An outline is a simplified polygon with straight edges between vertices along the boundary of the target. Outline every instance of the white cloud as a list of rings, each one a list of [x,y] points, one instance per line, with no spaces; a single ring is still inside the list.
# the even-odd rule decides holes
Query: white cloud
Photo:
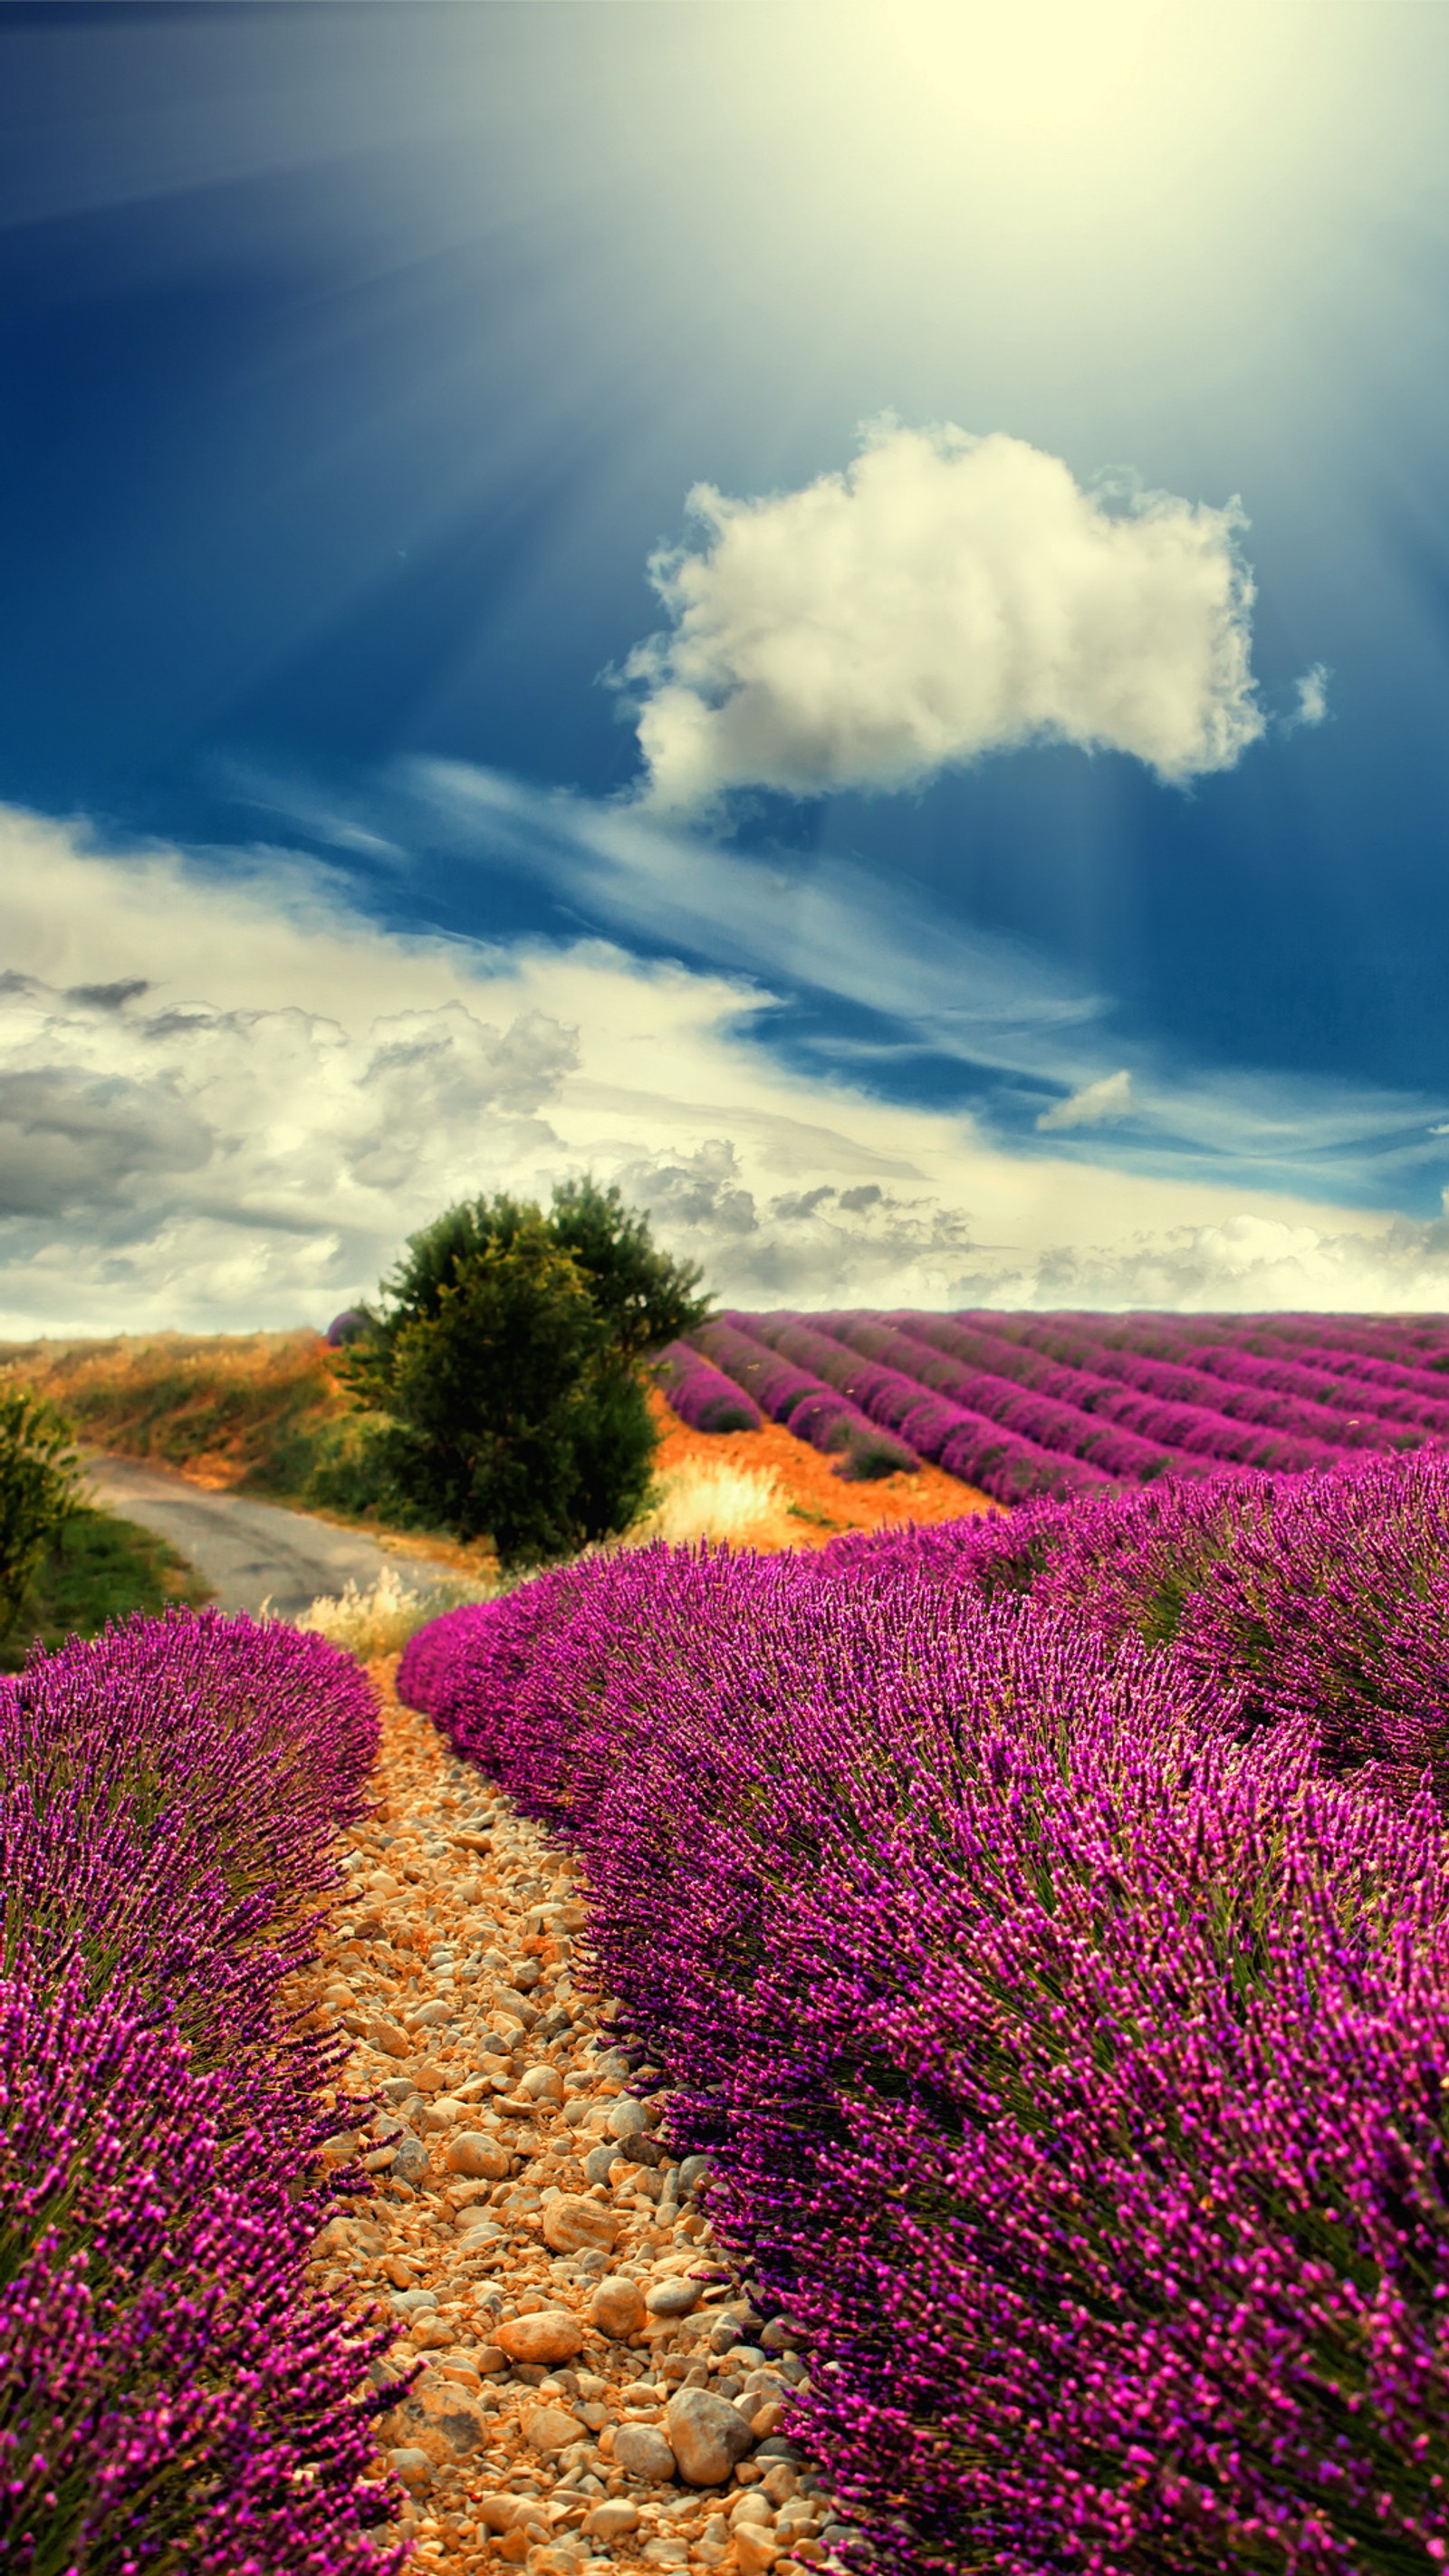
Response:
[[[411,762],[401,775],[436,823],[442,817],[475,852],[507,857],[628,933],[676,941],[750,974],[813,986],[909,1024],[913,1039],[1021,1071],[1038,1071],[1071,1033],[1101,1017],[1104,999],[1022,945],[948,918],[904,886],[845,858],[822,857],[797,876],[770,860],[720,848],[625,808],[538,789],[477,764],[433,759]]]
[[[1034,1109],[1044,1082],[1071,1094],[1093,1091],[1112,1002],[1044,955],[943,912],[922,892],[839,856],[815,856],[803,870],[726,848],[616,804],[597,804],[459,761],[405,763],[376,793],[403,806],[395,830],[446,844],[457,858],[520,869],[578,911],[654,943],[667,939],[771,987],[810,988],[864,1008],[878,1024],[864,1037],[819,1031],[811,1051],[821,1072],[866,1080],[894,1056],[931,1054],[1004,1077],[1027,1076],[1014,1109]],[[1372,1170],[1399,1173],[1436,1157],[1424,1134],[1434,1098],[1249,1067],[1198,1077],[1148,1061],[1144,1049],[1131,1072],[1132,1151],[1152,1155],[1155,1167],[1199,1176],[1206,1167],[1292,1190],[1305,1167],[1358,1195]]]
[[[0,813],[0,1129],[0,1333],[249,1328],[325,1319],[375,1287],[408,1233],[465,1192],[501,1187],[545,1195],[554,1180],[587,1167],[651,1209],[668,1248],[699,1261],[723,1298],[747,1303],[1449,1307],[1449,1225],[1343,1212],[1292,1194],[1107,1169],[1085,1158],[995,1150],[967,1119],[880,1101],[842,1083],[780,1069],[748,1034],[769,992],[741,978],[645,962],[602,940],[500,951],[456,940],[399,938],[348,911],[326,875],[279,856],[223,880],[161,850],[126,859],[87,848],[62,827]]]
[[[1022,1273],[1020,1298],[995,1295],[991,1301],[1049,1308],[1081,1306],[1179,1310],[1417,1312],[1441,1310],[1449,1301],[1449,1222],[1422,1223],[1406,1219],[1311,1222],[1247,1208],[1218,1221],[1167,1228],[1158,1233],[1128,1231],[1120,1239],[1050,1246]]]
[[[1313,727],[1325,722],[1328,712],[1327,685],[1330,674],[1326,665],[1316,663],[1296,681],[1297,705],[1288,721],[1290,728]]]
[[[1038,1116],[1035,1127],[1042,1131],[1065,1130],[1104,1123],[1128,1115],[1132,1107],[1132,1078],[1129,1070],[1123,1069],[1088,1084],[1063,1100],[1051,1105]]]
[[[650,573],[672,626],[634,651],[623,671],[644,693],[637,730],[648,773],[645,801],[657,812],[699,812],[733,787],[765,786],[800,794],[908,787],[987,752],[1045,740],[1130,753],[1170,781],[1230,766],[1265,729],[1250,673],[1251,579],[1237,551],[1242,514],[1158,493],[1098,494],[1082,491],[1064,462],[1002,432],[975,438],[951,426],[920,432],[886,424],[871,432],[856,463],[794,492],[741,502],[701,484],[688,497],[702,540],[654,557]]]

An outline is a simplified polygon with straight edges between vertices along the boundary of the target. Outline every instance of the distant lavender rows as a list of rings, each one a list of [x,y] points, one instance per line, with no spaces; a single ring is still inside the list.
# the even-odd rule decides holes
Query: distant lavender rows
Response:
[[[898,2576],[1178,2576],[1434,2576],[1449,2554],[1449,1462],[1428,1452],[1291,1479],[1238,1474],[836,1542],[815,1556],[649,1549],[546,1574],[499,1603],[451,1612],[412,1641],[399,1687],[585,1861],[599,1979],[624,2001],[637,2050],[669,2083],[675,2140],[715,2154],[710,2213],[751,2265],[763,2301],[801,2321],[811,2377],[791,2424]]]
[[[383,2530],[393,2506],[367,2478],[375,2447],[367,2369],[391,2334],[361,2332],[305,2281],[310,2243],[335,2201],[321,2181],[315,2146],[338,2117],[319,2110],[320,2085],[338,2064],[338,2043],[288,2028],[281,1988],[316,1949],[315,1903],[333,1884],[337,1829],[358,1817],[379,1734],[375,1698],[356,1665],[318,1638],[209,1612],[128,1621],[90,1644],[73,1643],[0,1686],[0,1870],[6,1937],[0,1999],[0,2561],[9,2576],[184,2570],[196,2576],[379,2576],[402,2561]]]
[[[1242,1465],[1282,1473],[1326,1467],[1361,1450],[1411,1449],[1449,1439],[1449,1323],[1439,1319],[968,1313],[728,1311],[660,1355],[659,1382],[681,1418],[706,1432],[753,1428],[766,1416],[838,1460],[839,1475],[881,1476],[928,1461],[1006,1504]]]

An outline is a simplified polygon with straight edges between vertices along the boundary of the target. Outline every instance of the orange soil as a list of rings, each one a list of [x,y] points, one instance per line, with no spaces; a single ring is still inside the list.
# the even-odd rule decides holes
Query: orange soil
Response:
[[[656,1391],[649,1400],[662,1434],[656,1465],[661,1473],[692,1462],[724,1460],[755,1470],[774,1470],[798,1518],[792,1544],[818,1547],[844,1529],[870,1529],[906,1521],[936,1523],[1000,1508],[978,1490],[931,1466],[869,1482],[848,1482],[834,1474],[831,1460],[780,1426],[767,1423],[762,1430],[704,1434],[685,1425]]]

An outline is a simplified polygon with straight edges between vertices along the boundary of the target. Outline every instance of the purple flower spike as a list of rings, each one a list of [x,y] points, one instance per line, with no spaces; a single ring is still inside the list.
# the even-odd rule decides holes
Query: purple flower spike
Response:
[[[31,1663],[0,1697],[0,1847],[8,1929],[0,1981],[0,2213],[7,2256],[0,2285],[0,2563],[15,2576],[184,2569],[219,2576],[384,2576],[403,2559],[385,2534],[397,2500],[373,2482],[374,2420],[386,2401],[368,2378],[393,2329],[357,2324],[307,2284],[311,2241],[337,2201],[314,2152],[339,2117],[320,2102],[346,2043],[297,2030],[283,2003],[284,1980],[313,1957],[339,1829],[359,1818],[379,1735],[375,1697],[356,1665],[317,1638],[216,1613],[128,1621]]]
[[[1324,1475],[1179,1477],[938,1527],[845,1537],[811,1557],[657,1547],[550,1572],[502,1601],[449,1613],[409,1645],[399,1687],[582,1861],[595,1977],[621,1999],[641,2081],[668,2086],[671,2143],[711,2155],[710,2217],[749,2267],[758,2303],[799,2321],[810,2369],[786,2416],[875,2564],[897,2576],[1220,2576],[1434,2576],[1449,2550],[1449,1456],[1360,1456]]]

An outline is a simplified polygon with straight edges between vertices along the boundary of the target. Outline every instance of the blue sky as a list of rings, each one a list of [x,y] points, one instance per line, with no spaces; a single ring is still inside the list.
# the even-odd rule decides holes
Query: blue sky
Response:
[[[1416,5],[979,10],[971,6],[407,5],[0,9],[0,493],[9,612],[0,633],[4,944],[0,1019],[0,1330],[325,1321],[446,1198],[590,1168],[623,1184],[741,1302],[1440,1306],[1449,1301],[1448,871],[1449,471],[1445,456],[1449,19]]]

